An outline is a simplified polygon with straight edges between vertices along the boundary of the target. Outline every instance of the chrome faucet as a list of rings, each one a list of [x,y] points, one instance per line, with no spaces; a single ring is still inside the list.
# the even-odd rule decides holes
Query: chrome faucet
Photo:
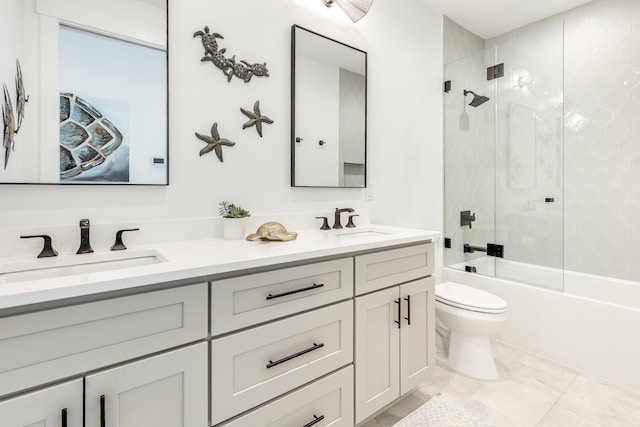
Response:
[[[92,253],[95,251],[91,248],[90,241],[90,223],[89,219],[81,219],[79,223],[80,229],[80,247],[76,253],[79,254]]]
[[[342,229],[340,214],[343,212],[350,212],[350,213],[354,212],[354,209],[350,208],[344,208],[340,209],[336,208],[334,216],[334,224],[332,228],[335,229]]]

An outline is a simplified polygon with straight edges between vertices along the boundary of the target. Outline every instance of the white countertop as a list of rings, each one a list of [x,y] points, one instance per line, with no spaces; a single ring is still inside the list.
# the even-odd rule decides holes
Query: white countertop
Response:
[[[298,231],[297,240],[284,242],[270,241],[223,240],[218,238],[158,243],[146,246],[137,246],[121,252],[130,254],[156,251],[167,261],[154,264],[106,271],[27,281],[0,283],[0,316],[3,310],[35,304],[128,289],[155,284],[202,277],[213,278],[217,275],[273,265],[352,253],[356,252],[439,239],[441,233],[433,231],[374,225],[366,225],[351,229],[323,231],[315,229]],[[35,261],[64,263],[65,258],[80,257],[84,260],[105,258],[117,252],[97,251],[92,254],[77,255],[65,252],[57,257]],[[0,272],[5,265],[26,260],[24,258],[4,258],[0,264]],[[339,234],[365,232],[360,235],[354,234],[348,238]],[[367,234],[366,231],[386,232],[390,234]],[[33,256],[27,261],[33,261]]]

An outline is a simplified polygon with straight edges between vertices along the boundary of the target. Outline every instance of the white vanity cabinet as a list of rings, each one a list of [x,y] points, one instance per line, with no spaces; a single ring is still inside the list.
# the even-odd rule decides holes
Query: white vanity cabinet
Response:
[[[17,397],[6,400],[0,402],[0,425],[4,427],[62,426],[69,427],[83,427],[83,382],[81,378],[58,385],[49,387]]]
[[[419,240],[401,240],[391,249],[371,243],[339,247],[317,259],[308,254],[276,265],[258,263],[253,271],[228,270],[215,264],[204,282],[201,268],[177,282],[138,291],[115,289],[113,294],[87,296],[92,300],[61,300],[59,306],[48,300],[46,309],[27,311],[0,318],[0,427],[146,427],[291,427],[312,426],[353,427],[424,382],[434,368],[435,328],[433,244],[421,236]]]
[[[353,257],[292,267],[212,282],[212,317],[211,378],[212,387],[211,402],[212,424],[220,423],[352,363],[353,357]],[[239,330],[239,331],[219,337],[215,334]]]
[[[0,319],[0,426],[11,426],[34,425],[63,425],[62,410],[66,408],[67,426],[82,426],[83,391],[86,395],[87,427],[103,427],[95,409],[104,394],[107,403],[118,401],[118,408],[106,407],[113,412],[108,427],[148,425],[146,419],[154,419],[153,413],[166,421],[152,423],[163,426],[206,426],[207,422],[207,321],[207,283],[186,286],[17,315]],[[187,408],[197,408],[197,414],[185,416],[185,421],[194,415],[199,422],[174,423],[172,416]],[[46,386],[67,378],[73,379],[60,385]],[[181,409],[186,396],[190,401]],[[112,366],[118,366],[108,371],[100,371]],[[179,350],[165,351],[185,345]],[[37,390],[21,394],[22,390]],[[166,352],[153,357],[148,355]],[[30,421],[35,414],[37,421]]]
[[[435,277],[417,277],[430,275],[433,271],[433,246],[428,244],[368,254],[356,258],[356,288],[363,292],[371,288],[376,291],[355,297],[355,422],[359,423],[427,380],[435,367]],[[396,280],[404,280],[415,279],[405,283],[388,286]]]

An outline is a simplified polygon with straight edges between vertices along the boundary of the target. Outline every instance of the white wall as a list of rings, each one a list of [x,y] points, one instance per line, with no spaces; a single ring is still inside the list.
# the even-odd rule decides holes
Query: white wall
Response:
[[[441,83],[441,17],[416,0],[376,1],[369,14],[355,25],[337,8],[327,9],[321,1],[295,0],[215,0],[171,0],[169,5],[170,153],[170,187],[149,187],[4,185],[0,187],[0,219],[3,227],[27,227],[31,225],[77,224],[79,217],[90,217],[93,223],[215,216],[218,202],[224,200],[236,202],[255,213],[302,212],[338,207],[371,208],[373,222],[422,227],[437,230],[441,228]],[[293,189],[289,186],[290,138],[290,26],[296,23],[369,52],[368,156],[370,189]],[[255,62],[267,62],[270,78],[254,78],[248,85],[235,78],[229,83],[212,64],[199,62],[203,52],[201,41],[192,34],[207,25],[224,36],[219,45],[227,48],[227,55]],[[208,133],[213,122],[217,122],[221,136],[235,141],[237,146],[224,149],[224,164],[213,155],[197,156],[203,145],[193,132]],[[274,124],[264,126],[262,139],[253,128],[241,130],[246,118],[239,112],[240,107],[251,109],[258,98],[263,113],[274,120]],[[365,201],[367,190],[375,197],[371,202]],[[16,242],[1,242],[11,246]]]

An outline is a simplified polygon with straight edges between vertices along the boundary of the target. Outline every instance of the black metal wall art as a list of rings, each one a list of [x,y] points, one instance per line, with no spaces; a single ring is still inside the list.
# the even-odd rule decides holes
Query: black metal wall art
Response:
[[[259,100],[254,103],[253,112],[247,110],[243,108],[240,108],[241,112],[246,116],[249,117],[249,120],[243,124],[243,129],[254,126],[255,125],[258,135],[262,138],[262,123],[272,124],[274,122],[269,117],[262,115],[259,105]]]
[[[200,37],[204,48],[204,56],[201,58],[201,62],[209,61],[223,72],[229,83],[234,75],[248,84],[253,76],[262,77],[269,77],[269,72],[265,63],[253,63],[243,60],[236,60],[235,54],[230,58],[225,57],[226,48],[219,49],[217,39],[225,39],[220,33],[211,33],[209,27],[205,26],[203,31],[196,31],[192,37]]]
[[[206,146],[202,149],[200,151],[199,155],[201,156],[214,150],[220,162],[223,162],[222,146],[234,146],[236,143],[225,138],[221,138],[217,129],[217,122],[214,122],[211,129],[211,136],[204,135],[196,132],[195,134],[197,138],[205,142]]]
[[[14,114],[13,105],[6,84],[3,84],[3,88],[4,102],[2,107],[3,125],[3,145],[5,152],[4,170],[7,167],[11,151],[15,151],[15,136],[20,130],[25,113],[25,106],[29,99],[25,91],[23,79],[20,64],[16,59],[16,75],[15,79],[16,99],[16,109]]]

